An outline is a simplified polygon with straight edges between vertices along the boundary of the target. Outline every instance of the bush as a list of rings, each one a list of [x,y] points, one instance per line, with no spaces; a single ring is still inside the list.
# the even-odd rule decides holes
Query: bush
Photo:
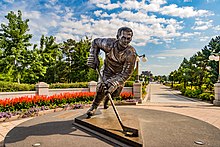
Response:
[[[173,89],[178,90],[180,90],[184,88],[183,85],[184,84],[173,84]]]
[[[126,81],[125,83],[125,87],[133,87],[134,81]]]
[[[203,91],[200,89],[190,90],[192,89],[185,89],[185,92],[182,94],[185,96],[193,98],[199,98],[199,96]],[[183,89],[182,91],[184,91]]]
[[[49,85],[50,90],[51,89],[62,88],[87,88],[88,86],[88,82],[78,82],[76,83],[54,83]]]
[[[214,99],[214,95],[210,93],[209,93],[206,92],[201,94],[200,93],[199,98],[203,100],[210,101],[212,102]]]
[[[9,82],[6,82],[0,81],[0,92],[8,92],[23,91],[34,91],[35,89],[35,85],[33,84],[21,84]]]

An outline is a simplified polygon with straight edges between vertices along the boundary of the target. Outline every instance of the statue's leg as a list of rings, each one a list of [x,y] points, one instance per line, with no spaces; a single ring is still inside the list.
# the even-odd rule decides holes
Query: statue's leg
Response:
[[[97,90],[95,91],[97,91],[93,102],[91,107],[90,108],[87,112],[87,115],[90,116],[94,115],[95,111],[96,113],[97,107],[98,107],[100,103],[103,99],[105,97],[104,90],[104,85],[103,84],[99,82],[97,85]]]
[[[112,98],[114,98],[120,96],[121,90],[122,92],[123,87],[118,87],[112,94]],[[109,99],[107,96],[104,100],[104,109],[108,109],[109,105],[108,107]]]

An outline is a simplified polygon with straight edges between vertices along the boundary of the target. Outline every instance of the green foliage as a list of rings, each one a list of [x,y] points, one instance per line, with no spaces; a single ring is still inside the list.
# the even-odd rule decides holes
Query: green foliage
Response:
[[[59,78],[60,79],[57,72],[59,72],[59,70],[56,70],[59,62],[62,58],[61,59],[62,54],[61,50],[59,48],[60,45],[55,42],[55,37],[52,36],[48,37],[44,37],[44,35],[42,35],[40,42],[40,47],[37,51],[40,55],[40,57],[39,58],[42,63],[42,66],[46,68],[46,73],[39,77],[39,81],[43,81],[47,83],[52,83],[59,82]]]
[[[64,76],[60,77],[61,78],[67,80],[64,82],[79,82],[86,81],[97,80],[97,75],[96,71],[93,70],[88,67],[86,63],[87,63],[87,59],[89,54],[89,50],[91,45],[91,39],[86,38],[85,40],[81,40],[78,42],[72,39],[68,39],[68,40],[63,42],[61,49],[63,54],[63,59],[66,61],[57,67],[63,69],[61,74],[59,74]]]
[[[40,40],[40,44],[39,48],[35,43],[32,50],[27,48],[31,46],[30,40],[32,36],[31,34],[26,34],[29,30],[28,24],[29,20],[22,20],[22,14],[20,9],[17,14],[11,11],[6,17],[8,20],[8,24],[1,24],[0,35],[0,81],[6,81],[28,83],[32,83],[34,84],[41,81],[48,83],[65,82],[69,83],[74,82],[90,81],[94,80],[97,81],[98,77],[96,71],[89,68],[86,64],[91,44],[91,39],[86,38],[85,40],[76,41],[72,39],[68,39],[62,43],[57,43],[54,36],[46,37],[43,34]],[[101,58],[100,58],[102,66],[103,62]]]
[[[131,81],[136,81],[137,73],[138,75],[137,67],[136,67],[133,72],[131,76],[128,80]]]
[[[147,94],[146,89],[146,85],[143,85],[142,88],[142,94],[145,96]]]
[[[76,83],[54,83],[49,85],[50,90],[51,89],[62,88],[87,88],[88,86],[88,82],[78,82]]]
[[[209,56],[213,53],[215,53],[219,54],[220,50],[220,36],[216,36],[216,37],[211,39],[209,43],[200,51],[195,54],[188,60],[184,58],[178,70],[172,71],[169,76],[169,80],[180,84],[184,86],[178,86],[174,83],[174,89],[182,90],[181,91],[182,93],[187,96],[192,97],[196,97],[198,98],[201,93],[201,91],[213,91],[213,87],[214,83],[216,83],[218,76],[219,67],[218,62],[209,60]],[[203,94],[205,95],[201,95],[201,99],[206,99],[208,94]],[[187,88],[189,86],[192,88]],[[209,99],[212,100],[212,98]]]
[[[27,47],[31,46],[31,43],[29,42],[32,37],[32,35],[27,33],[29,30],[28,22],[29,20],[28,19],[24,20],[22,20],[22,14],[20,10],[19,10],[17,15],[12,11],[9,12],[7,16],[4,17],[8,20],[8,24],[1,24],[0,35],[0,40],[1,44],[0,47],[1,51],[0,58],[0,70],[2,75],[3,80],[7,79],[8,75],[12,76],[13,77],[13,81],[17,81],[19,84],[22,77],[24,69],[27,67],[26,62],[25,56],[27,52]]]
[[[204,92],[206,93],[203,93],[199,95],[199,99],[203,100],[210,101],[212,102],[214,99],[214,95],[210,93]]]
[[[9,92],[24,91],[34,91],[35,89],[35,85],[33,84],[21,84],[9,82],[6,82],[0,81],[0,92]]]
[[[133,87],[134,81],[126,81],[125,83],[125,87]]]
[[[183,95],[188,97],[195,98],[199,98],[199,95],[202,94],[203,91],[200,89],[196,89],[194,90],[190,89],[186,89]]]
[[[173,89],[178,90],[182,90],[183,88],[183,84],[173,84]]]

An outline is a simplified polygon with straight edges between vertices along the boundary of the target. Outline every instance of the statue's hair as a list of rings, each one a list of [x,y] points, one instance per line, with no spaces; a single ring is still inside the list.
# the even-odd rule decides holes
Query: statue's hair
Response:
[[[131,28],[127,27],[121,27],[120,29],[119,27],[116,37],[118,39],[122,32],[122,31],[131,32],[132,32],[132,36],[133,36],[133,32]]]

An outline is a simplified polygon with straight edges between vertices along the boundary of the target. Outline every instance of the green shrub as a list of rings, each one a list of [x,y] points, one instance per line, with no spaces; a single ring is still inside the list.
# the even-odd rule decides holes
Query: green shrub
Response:
[[[78,82],[76,83],[54,83],[49,85],[50,90],[51,89],[62,88],[87,88],[88,86],[88,82]]]
[[[173,84],[173,89],[178,90],[184,89],[183,88],[183,84]]]
[[[185,89],[185,92],[182,94],[185,96],[193,98],[199,98],[199,96],[203,91],[200,89],[195,89],[193,90],[189,89]],[[183,89],[182,91],[184,91]]]
[[[199,98],[203,100],[210,101],[212,102],[214,99],[214,95],[210,93],[209,93],[206,92],[201,94],[200,93]]]
[[[125,83],[125,87],[133,87],[134,81],[126,81]]]
[[[8,92],[23,91],[34,91],[35,89],[35,85],[33,84],[21,84],[9,82],[6,82],[0,81],[0,92]]]
[[[142,85],[142,95],[146,95],[147,94],[146,89],[146,85],[144,85],[146,84]]]
[[[179,91],[184,95],[186,90],[187,89],[183,88]]]

